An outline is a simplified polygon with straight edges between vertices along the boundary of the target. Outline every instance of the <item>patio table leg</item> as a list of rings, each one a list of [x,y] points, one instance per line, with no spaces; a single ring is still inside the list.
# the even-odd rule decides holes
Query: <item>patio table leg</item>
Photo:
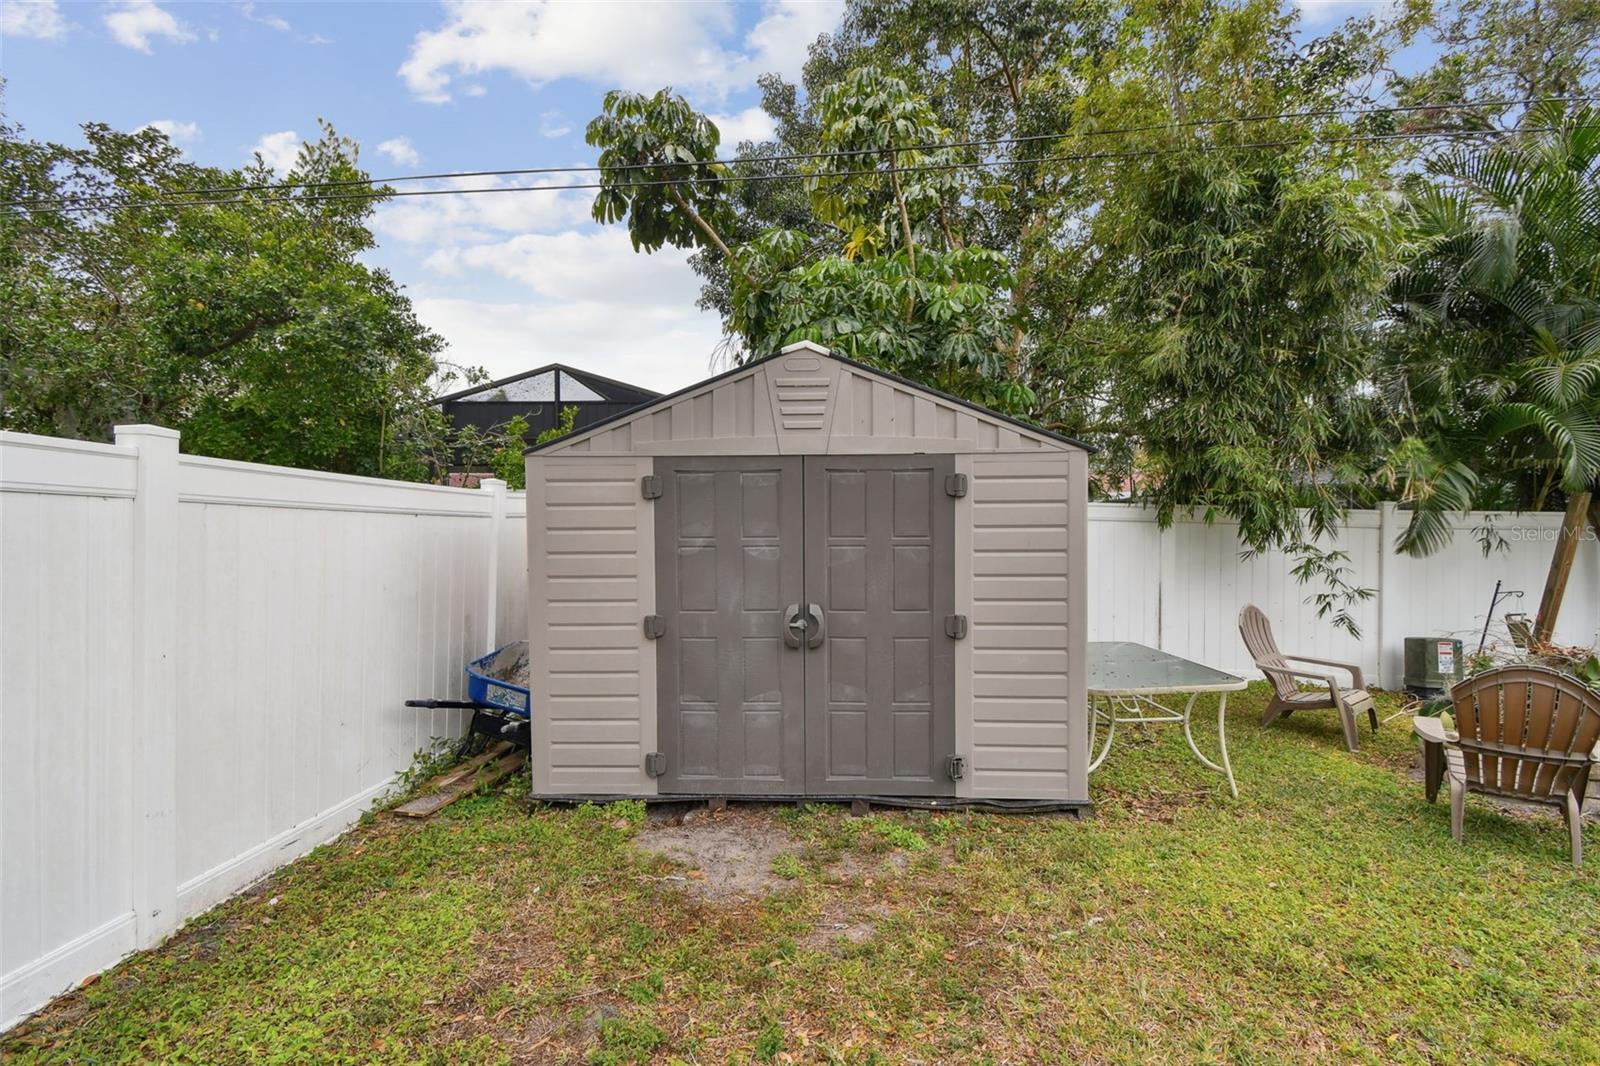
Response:
[[[1238,793],[1227,749],[1225,733],[1225,718],[1227,699],[1227,692],[1219,692],[1218,725],[1218,734],[1221,764],[1215,762],[1205,756],[1200,750],[1192,734],[1191,724],[1193,707],[1200,693],[1196,692],[1191,694],[1185,708],[1183,719],[1185,737],[1196,759],[1205,766],[1217,772],[1224,774],[1227,779],[1232,795],[1237,799]]]
[[[1097,756],[1094,753],[1095,738],[1098,732],[1098,724],[1101,713],[1102,701],[1098,699],[1091,699],[1090,717],[1090,752],[1093,758],[1086,771],[1092,773],[1099,768],[1109,754],[1114,737],[1118,716],[1114,703],[1110,706],[1105,716],[1108,721],[1106,739]]]
[[[1218,721],[1218,736],[1220,752],[1225,774],[1228,780],[1232,796],[1237,799],[1238,792],[1232,769],[1227,747],[1225,731],[1225,718],[1228,693],[1223,691],[1219,696]]]

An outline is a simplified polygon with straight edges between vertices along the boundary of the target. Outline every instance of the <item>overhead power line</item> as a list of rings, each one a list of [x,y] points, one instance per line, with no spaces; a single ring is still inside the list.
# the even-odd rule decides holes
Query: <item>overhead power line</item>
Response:
[[[897,152],[932,151],[991,146],[1008,146],[1075,137],[1113,136],[1134,133],[1346,115],[1364,115],[1496,109],[1545,103],[1600,103],[1600,97],[1538,97],[1532,98],[1446,104],[1399,105],[1364,108],[1332,108],[1291,112],[1267,113],[1231,118],[1197,119],[1112,128],[1058,131],[1027,135],[948,142],[925,142],[897,148]],[[307,187],[324,188],[387,184],[413,181],[587,173],[652,169],[675,164],[644,163],[610,166],[582,165],[446,172],[320,182],[294,182],[203,188],[183,190],[181,196]],[[855,157],[879,154],[877,148],[776,154],[768,156],[744,156],[697,161],[693,165],[731,166],[746,163],[772,163]]]
[[[928,142],[900,147],[897,152],[953,150],[963,148],[1013,146],[1074,137],[1086,138],[1175,129],[1190,129],[1320,117],[1484,110],[1549,103],[1596,103],[1600,97],[1538,97],[1472,102],[1333,108],[1261,114],[1229,118],[1197,119],[1108,128],[1076,129],[1010,137],[987,138],[953,142]],[[162,195],[189,197],[220,195],[236,197],[243,193],[311,188],[325,190],[386,185],[399,182],[634,171],[673,165],[663,162],[611,166],[583,165],[441,172],[387,177],[214,186],[170,191]],[[875,148],[736,157],[695,162],[700,166],[796,162],[879,154]],[[539,188],[590,189],[601,187],[594,183],[568,183],[551,186],[499,187],[481,189],[377,192],[357,198],[530,190]],[[91,202],[90,196],[6,201],[3,207],[57,207]],[[997,166],[1011,163],[1042,162],[1060,156],[965,162],[962,166]],[[1437,136],[1451,131],[1410,131],[1406,136]],[[679,183],[672,180],[634,183],[628,187]],[[1511,131],[1452,131],[1476,134]],[[794,176],[786,173],[769,177],[783,179]],[[737,180],[757,180],[753,175]]]
[[[897,168],[898,173],[939,172],[1007,166],[1020,163],[1088,162],[1155,157],[1183,153],[1211,154],[1217,152],[1271,148],[1479,137],[1555,131],[1557,127],[1529,127],[1518,130],[1456,130],[1360,135],[1306,140],[1302,138],[1151,149],[911,165]],[[662,179],[617,183],[593,182],[538,185],[334,192],[295,196],[253,198],[237,194],[247,191],[272,192],[285,186],[271,186],[248,190],[233,186],[217,190],[229,194],[216,199],[152,200],[138,206],[154,209],[258,203],[306,204],[311,203],[386,200],[390,198],[598,190],[603,188],[634,189],[684,184],[682,179]],[[694,179],[709,185],[834,177],[858,177],[863,173],[852,169],[818,172],[791,171],[780,173],[717,176]],[[67,211],[92,211],[124,201],[104,196],[65,199],[53,205]],[[36,206],[36,201],[12,201],[0,205],[8,208]]]

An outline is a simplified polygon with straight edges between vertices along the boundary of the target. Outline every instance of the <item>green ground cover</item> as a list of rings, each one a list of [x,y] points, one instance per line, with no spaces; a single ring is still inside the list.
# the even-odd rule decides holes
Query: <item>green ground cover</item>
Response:
[[[1264,731],[1255,723],[1265,694],[1258,686],[1232,701],[1229,733],[1242,795],[1236,801],[1188,757],[1179,730],[1167,728],[1121,743],[1094,783],[1095,818],[889,813],[854,819],[837,807],[738,808],[671,829],[655,828],[640,804],[572,809],[529,806],[524,777],[419,824],[381,816],[194,922],[160,950],[136,956],[0,1039],[6,1062],[274,1062],[993,1061],[1600,1061],[1600,862],[1574,872],[1558,817],[1504,814],[1470,799],[1465,847],[1449,839],[1447,806],[1428,806],[1410,773],[1415,747],[1401,719],[1353,756],[1344,751],[1333,715],[1301,715]],[[712,859],[687,866],[657,853],[655,841],[715,832],[762,861],[756,887],[722,888]],[[1590,853],[1600,856],[1600,833],[1589,827]]]

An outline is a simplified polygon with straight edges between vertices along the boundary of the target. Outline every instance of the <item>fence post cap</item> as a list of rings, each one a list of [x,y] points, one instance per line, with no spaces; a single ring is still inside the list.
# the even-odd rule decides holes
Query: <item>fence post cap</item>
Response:
[[[125,437],[151,437],[176,440],[180,438],[180,432],[172,429],[151,424],[127,424],[114,426],[115,437],[119,439]]]

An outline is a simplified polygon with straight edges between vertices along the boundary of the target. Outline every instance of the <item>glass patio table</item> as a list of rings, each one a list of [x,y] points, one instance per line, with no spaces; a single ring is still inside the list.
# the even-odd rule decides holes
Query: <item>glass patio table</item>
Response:
[[[1244,679],[1166,652],[1133,642],[1088,642],[1089,748],[1092,758],[1088,769],[1092,774],[1109,754],[1118,724],[1143,726],[1159,723],[1182,723],[1186,740],[1194,756],[1202,765],[1224,775],[1235,798],[1238,794],[1226,745],[1225,716],[1228,693],[1245,689],[1248,683]],[[1213,761],[1201,752],[1192,734],[1191,716],[1199,694],[1219,693],[1217,727],[1221,763]],[[1158,697],[1184,696],[1188,697],[1181,712],[1162,703]],[[1102,725],[1106,736],[1095,753]]]

